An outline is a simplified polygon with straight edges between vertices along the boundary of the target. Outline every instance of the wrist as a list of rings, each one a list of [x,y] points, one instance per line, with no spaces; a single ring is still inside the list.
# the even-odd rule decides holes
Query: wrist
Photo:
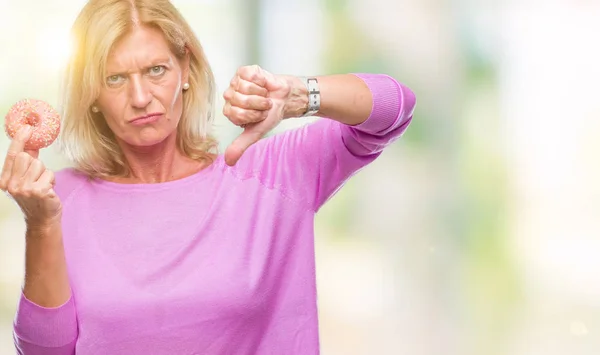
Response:
[[[290,92],[284,106],[284,118],[289,118],[300,117],[308,110],[309,102],[309,95],[308,90],[306,86],[299,77],[293,76],[288,76],[286,79],[290,88]]]
[[[55,216],[57,217],[41,220],[26,220],[26,235],[36,238],[43,238],[44,236],[56,234],[55,233],[56,230],[60,230],[61,226],[61,215]]]

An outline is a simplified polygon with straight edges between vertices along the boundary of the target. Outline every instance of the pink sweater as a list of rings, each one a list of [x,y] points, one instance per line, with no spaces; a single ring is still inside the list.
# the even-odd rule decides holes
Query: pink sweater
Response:
[[[68,302],[57,308],[43,308],[21,296],[14,326],[15,344],[19,354],[28,355],[197,355],[265,354],[306,355],[319,354],[313,225],[316,212],[350,177],[377,157],[383,148],[399,137],[410,123],[415,105],[414,93],[387,75],[356,74],[367,83],[374,97],[373,113],[362,125],[351,127],[326,119],[264,139],[250,148],[234,168],[227,166],[221,156],[208,168],[192,176],[167,183],[134,185],[89,180],[69,168],[58,172],[56,190],[63,204],[63,235],[72,295]]]

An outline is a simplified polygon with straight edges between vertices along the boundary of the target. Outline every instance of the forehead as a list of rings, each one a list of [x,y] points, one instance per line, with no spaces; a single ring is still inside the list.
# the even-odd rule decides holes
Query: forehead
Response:
[[[110,51],[107,60],[107,70],[112,71],[127,71],[139,69],[139,66],[148,65],[158,60],[163,61],[165,60],[172,61],[173,57],[169,44],[160,30],[153,28],[141,26],[136,26],[132,31],[128,33],[116,43]]]

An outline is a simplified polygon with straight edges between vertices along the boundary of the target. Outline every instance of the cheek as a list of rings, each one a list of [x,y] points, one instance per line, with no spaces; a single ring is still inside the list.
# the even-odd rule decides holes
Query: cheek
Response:
[[[112,131],[116,133],[120,128],[123,124],[122,119],[123,116],[121,110],[117,109],[116,103],[111,104],[111,105],[103,107],[103,111],[102,111],[104,119],[107,124]]]
[[[177,121],[181,118],[181,116],[183,109],[183,94],[181,89],[181,85],[175,85],[175,87],[172,91],[171,95],[171,100],[169,104],[169,111],[171,112],[170,119]]]
[[[113,125],[117,124],[119,120],[123,115],[122,104],[123,99],[121,94],[117,93],[113,93],[109,94],[103,93],[105,94],[101,94],[97,100],[98,106],[100,107],[103,114],[109,126],[113,127]]]
[[[125,110],[122,99],[119,98],[119,96],[114,96],[110,101],[106,102],[102,105],[102,118],[110,130],[114,134],[122,139],[124,139],[131,134],[128,129],[124,120],[125,114]],[[98,100],[98,104],[100,105],[100,100]]]

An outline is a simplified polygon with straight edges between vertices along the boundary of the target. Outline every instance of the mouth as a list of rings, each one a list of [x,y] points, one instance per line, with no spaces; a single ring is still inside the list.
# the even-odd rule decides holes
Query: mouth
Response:
[[[128,122],[134,125],[142,125],[152,123],[157,121],[163,114],[161,113],[152,113],[147,115],[141,116],[135,118]]]

